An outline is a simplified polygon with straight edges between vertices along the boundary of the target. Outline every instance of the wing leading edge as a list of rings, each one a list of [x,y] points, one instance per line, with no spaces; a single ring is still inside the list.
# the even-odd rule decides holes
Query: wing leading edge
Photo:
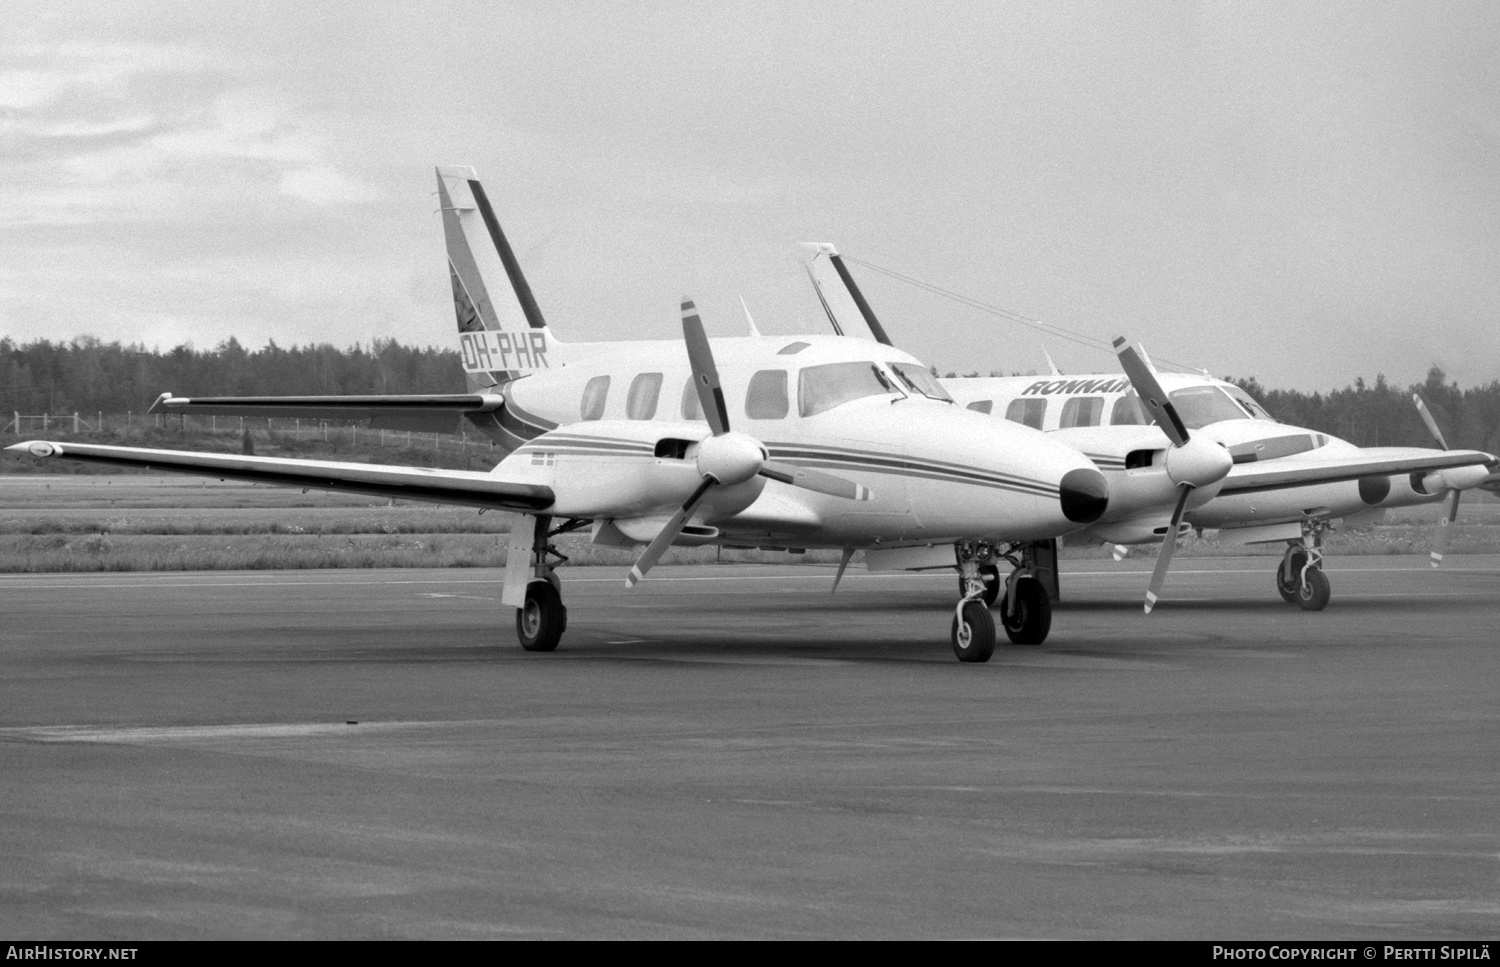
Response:
[[[53,458],[270,484],[495,509],[534,512],[548,508],[556,501],[551,487],[502,480],[489,473],[306,460],[39,441],[28,441],[5,449],[39,458]]]
[[[1302,463],[1292,468],[1283,461],[1268,461],[1264,463],[1238,464],[1231,471],[1219,491],[1220,495],[1243,494],[1357,480],[1361,478],[1431,471],[1461,467],[1487,465],[1496,460],[1492,455],[1477,451],[1433,451],[1433,456],[1405,456],[1382,459],[1338,458],[1326,462]]]

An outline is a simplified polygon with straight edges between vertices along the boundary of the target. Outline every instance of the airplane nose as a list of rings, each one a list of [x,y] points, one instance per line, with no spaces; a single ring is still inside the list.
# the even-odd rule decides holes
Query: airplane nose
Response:
[[[1103,515],[1108,505],[1108,487],[1103,474],[1094,469],[1076,469],[1064,474],[1059,487],[1059,497],[1063,513],[1069,520],[1082,524],[1092,523]]]

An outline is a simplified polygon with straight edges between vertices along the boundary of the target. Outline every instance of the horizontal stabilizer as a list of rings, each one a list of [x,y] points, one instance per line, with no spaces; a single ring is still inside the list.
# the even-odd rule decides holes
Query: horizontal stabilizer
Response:
[[[194,416],[227,416],[364,422],[371,428],[420,432],[458,433],[464,414],[496,412],[504,406],[503,397],[496,393],[383,396],[287,396],[265,397],[176,397],[164,392],[150,407],[148,414],[178,414]]]

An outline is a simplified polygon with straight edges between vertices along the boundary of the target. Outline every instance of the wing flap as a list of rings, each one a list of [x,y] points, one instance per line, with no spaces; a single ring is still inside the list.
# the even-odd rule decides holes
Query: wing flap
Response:
[[[555,498],[550,487],[504,480],[487,473],[351,463],[37,441],[11,445],[8,450],[41,458],[59,458],[98,464],[248,481],[268,484],[497,509],[535,512],[553,505]]]

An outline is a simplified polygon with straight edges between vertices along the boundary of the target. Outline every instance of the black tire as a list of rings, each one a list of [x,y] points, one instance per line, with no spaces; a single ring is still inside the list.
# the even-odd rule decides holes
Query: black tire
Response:
[[[1307,611],[1319,611],[1324,609],[1328,603],[1331,595],[1331,587],[1326,575],[1319,569],[1311,569],[1306,572],[1306,581],[1299,587],[1296,599],[1298,606]]]
[[[1017,579],[1014,609],[1007,612],[1002,606],[1002,624],[1010,640],[1018,645],[1041,645],[1049,635],[1052,616],[1051,604],[1045,589],[1039,580],[1027,577]]]
[[[955,615],[952,625],[951,638],[954,653],[961,662],[986,662],[992,657],[996,637],[993,619],[987,607],[978,601],[968,601],[962,607],[963,624],[961,628],[959,616]]]
[[[996,565],[980,565],[979,570],[981,578],[984,582],[984,588],[982,599],[987,607],[993,607],[1003,586]],[[960,575],[958,590],[961,598],[968,592]]]
[[[531,652],[550,652],[555,650],[566,627],[567,612],[556,589],[550,582],[538,578],[527,585],[525,605],[517,610],[516,619],[517,635],[524,650]]]
[[[1292,604],[1298,603],[1298,591],[1301,584],[1301,572],[1307,561],[1307,554],[1300,549],[1291,554],[1292,575],[1289,581],[1283,576],[1287,565],[1285,559],[1277,566],[1275,575],[1277,591],[1285,602]]]

